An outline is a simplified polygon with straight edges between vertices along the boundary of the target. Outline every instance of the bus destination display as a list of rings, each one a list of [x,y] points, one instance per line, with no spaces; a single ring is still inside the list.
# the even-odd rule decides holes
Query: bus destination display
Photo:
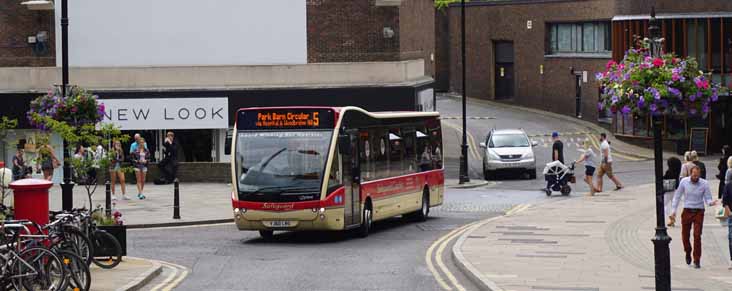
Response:
[[[334,126],[332,110],[322,109],[302,110],[304,109],[295,109],[291,110],[267,110],[239,111],[238,129],[251,130],[278,129],[321,129],[328,128],[332,129]]]

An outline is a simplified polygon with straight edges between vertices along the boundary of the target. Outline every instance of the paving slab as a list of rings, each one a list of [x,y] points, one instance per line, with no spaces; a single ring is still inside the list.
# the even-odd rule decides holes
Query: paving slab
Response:
[[[645,185],[604,193],[595,197],[582,196],[571,199],[551,201],[546,204],[533,206],[524,211],[487,222],[463,235],[453,250],[463,270],[473,273],[468,276],[484,282],[483,287],[493,286],[492,290],[619,290],[654,290],[655,283],[652,238],[655,226],[655,200],[653,196],[653,185]],[[672,284],[675,290],[732,290],[732,271],[728,270],[727,228],[713,217],[713,208],[706,211],[703,241],[702,269],[698,270],[689,268],[684,262],[684,256],[679,227],[669,228],[669,234],[673,239],[671,245]],[[716,181],[711,181],[712,186],[716,187]]]
[[[156,261],[129,257],[124,257],[122,262],[113,269],[102,269],[93,264],[90,269],[92,282],[90,290],[103,291],[126,291],[143,290],[144,286],[161,273],[162,267],[160,263]]]

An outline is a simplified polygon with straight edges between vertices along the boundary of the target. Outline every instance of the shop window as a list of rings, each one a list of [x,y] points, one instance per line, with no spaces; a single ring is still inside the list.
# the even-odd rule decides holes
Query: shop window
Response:
[[[696,19],[694,20],[689,20],[687,26],[687,40],[688,56],[695,58],[698,62],[700,68],[707,68],[707,23],[706,19]]]
[[[581,23],[567,23],[549,24],[549,45],[548,54],[574,53],[609,53],[611,50],[611,35],[609,22],[583,22]]]
[[[686,129],[685,118],[671,116],[666,118],[666,138],[671,139],[683,139],[686,135]]]

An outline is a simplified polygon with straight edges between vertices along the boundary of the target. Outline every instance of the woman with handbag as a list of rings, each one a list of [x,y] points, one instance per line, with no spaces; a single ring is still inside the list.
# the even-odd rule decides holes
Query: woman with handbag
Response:
[[[730,255],[730,260],[728,268],[730,270],[732,270],[732,183],[726,184],[724,189],[723,194],[722,204],[724,208],[724,217],[726,217],[728,230],[728,240]]]
[[[54,150],[52,146],[47,144],[40,147],[38,151],[39,155],[38,158],[38,162],[39,166],[42,171],[45,180],[52,181],[54,172],[54,169],[60,167],[60,163],[55,155]]]

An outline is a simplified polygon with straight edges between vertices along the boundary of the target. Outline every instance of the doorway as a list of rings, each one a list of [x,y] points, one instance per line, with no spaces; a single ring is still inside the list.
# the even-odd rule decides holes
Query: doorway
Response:
[[[495,99],[510,99],[514,97],[514,89],[515,85],[514,74],[514,53],[513,42],[509,41],[494,41],[495,63]]]

